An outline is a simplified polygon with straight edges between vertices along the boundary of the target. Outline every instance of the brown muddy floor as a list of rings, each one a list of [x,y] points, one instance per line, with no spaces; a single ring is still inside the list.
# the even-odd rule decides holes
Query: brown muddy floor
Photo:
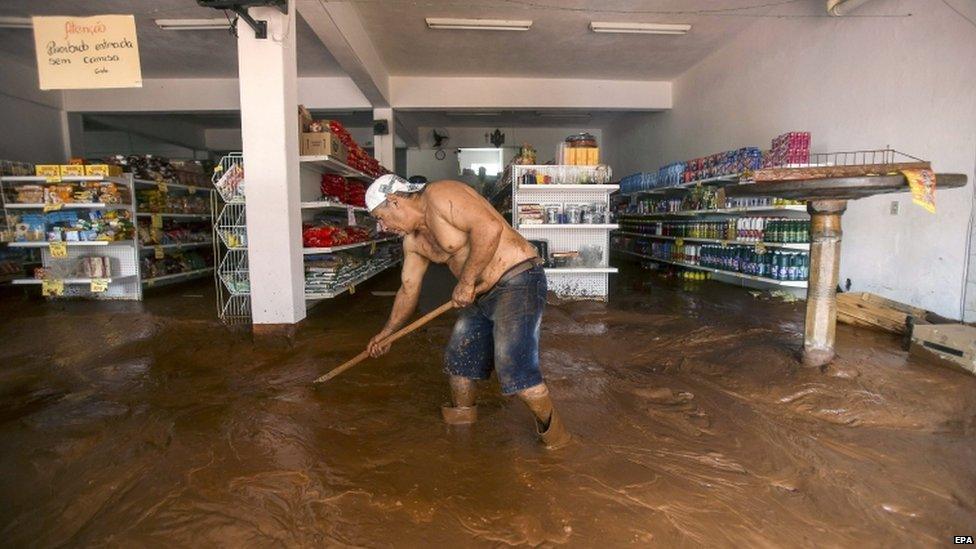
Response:
[[[443,546],[565,545],[572,546],[875,546],[948,544],[951,536],[976,532],[976,379],[906,355],[891,336],[840,326],[838,362],[826,372],[798,368],[793,355],[801,339],[802,305],[759,299],[742,289],[713,282],[682,286],[631,272],[620,275],[611,305],[584,303],[549,307],[545,318],[542,361],[560,410],[578,439],[578,445],[552,454],[537,446],[528,413],[517,401],[500,397],[493,380],[483,388],[480,422],[470,429],[447,428],[437,409],[448,396],[439,361],[451,325],[447,319],[396,346],[390,355],[354,369],[326,386],[312,387],[309,381],[359,351],[383,320],[392,298],[367,291],[396,287],[391,275],[352,295],[313,309],[290,346],[254,342],[215,323],[211,294],[204,285],[156,291],[144,304],[46,303],[7,293],[0,304],[0,536],[6,546]],[[430,284],[447,296],[449,284]]]

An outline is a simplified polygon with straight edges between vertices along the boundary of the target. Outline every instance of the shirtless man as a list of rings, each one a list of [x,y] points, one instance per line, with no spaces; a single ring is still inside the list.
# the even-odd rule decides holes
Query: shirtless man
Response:
[[[428,184],[411,183],[395,175],[384,175],[372,183],[366,194],[367,208],[386,230],[402,235],[404,258],[400,286],[387,324],[367,345],[371,356],[380,356],[390,349],[379,342],[404,325],[415,311],[424,274],[430,262],[447,264],[458,280],[452,296],[453,303],[460,311],[445,356],[445,370],[449,376],[453,405],[441,408],[444,419],[449,424],[471,424],[476,420],[475,381],[487,379],[494,368],[504,395],[517,394],[535,416],[538,434],[549,449],[564,446],[571,438],[555,411],[540,370],[538,349],[541,319],[547,292],[545,274],[535,248],[513,229],[488,202],[467,185],[454,181],[440,181]]]

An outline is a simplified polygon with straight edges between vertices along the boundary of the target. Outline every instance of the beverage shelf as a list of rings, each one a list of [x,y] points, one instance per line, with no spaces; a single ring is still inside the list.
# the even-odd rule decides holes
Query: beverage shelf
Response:
[[[617,216],[621,218],[642,219],[648,218],[671,217],[690,217],[702,215],[733,215],[747,213],[756,213],[754,214],[767,213],[774,214],[786,212],[801,212],[806,213],[807,209],[805,205],[789,205],[775,206],[772,205],[768,206],[759,206],[727,208],[707,210],[685,210],[670,212],[628,213],[618,213]]]
[[[712,243],[724,245],[735,245],[754,246],[758,244],[762,244],[767,248],[779,248],[805,251],[809,249],[809,243],[788,243],[766,242],[759,242],[735,240],[729,240],[689,237],[681,237],[645,234],[641,233],[622,231],[616,231],[615,235],[622,235],[662,240],[670,240],[674,241],[679,239],[690,242],[697,242]]]
[[[303,252],[305,255],[322,254],[330,253],[371,245],[375,242],[377,244],[390,241],[398,240],[400,237],[389,237],[387,238],[376,239],[350,244],[337,246],[312,248],[312,247],[304,248]]]
[[[755,281],[777,286],[800,288],[807,288],[807,281],[789,281],[772,279],[738,272],[719,269],[678,261],[663,259],[650,256],[618,248],[614,248],[612,251],[623,254],[657,262],[670,264],[683,267],[705,271],[742,279]]]
[[[299,159],[302,167],[312,169],[321,173],[328,173],[361,180],[368,182],[372,182],[375,178],[340,161],[328,155],[321,155],[319,156],[300,156]]]
[[[568,230],[589,229],[612,230],[618,229],[620,225],[614,224],[542,224],[520,223],[518,229],[521,230],[539,229],[552,230]]]
[[[586,267],[574,268],[571,267],[567,268],[544,268],[546,275],[555,274],[555,275],[564,274],[586,274],[590,273],[597,274],[613,274],[618,272],[618,269],[614,267],[600,267],[596,268]]]
[[[619,190],[619,184],[536,184],[534,185],[531,184],[527,185],[519,185],[518,190],[522,192],[535,190],[552,191],[579,191],[598,190],[608,192],[613,192]]]

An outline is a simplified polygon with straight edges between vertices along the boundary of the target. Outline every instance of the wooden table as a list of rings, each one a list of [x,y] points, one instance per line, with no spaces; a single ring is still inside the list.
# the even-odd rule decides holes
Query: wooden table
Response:
[[[842,237],[841,220],[848,201],[880,194],[910,191],[907,180],[900,173],[895,175],[879,175],[808,179],[790,179],[741,183],[725,187],[726,196],[734,197],[751,196],[774,197],[805,201],[811,217],[810,271],[808,285],[803,354],[803,364],[810,366],[822,366],[829,363],[835,355],[836,305],[836,289],[839,275],[840,247]],[[966,185],[966,176],[961,174],[936,174],[937,189],[957,188]]]

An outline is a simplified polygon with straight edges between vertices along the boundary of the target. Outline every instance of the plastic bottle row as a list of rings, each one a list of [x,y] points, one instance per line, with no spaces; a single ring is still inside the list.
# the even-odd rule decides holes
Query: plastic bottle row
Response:
[[[624,230],[648,235],[737,241],[744,242],[809,243],[809,220],[756,217],[741,217],[724,221],[663,222],[659,221],[636,221],[622,220]]]
[[[724,246],[684,244],[680,246],[672,242],[652,242],[646,251],[655,258],[735,272],[784,281],[806,281],[809,273],[809,255],[805,252],[771,251],[758,252],[751,246]]]

